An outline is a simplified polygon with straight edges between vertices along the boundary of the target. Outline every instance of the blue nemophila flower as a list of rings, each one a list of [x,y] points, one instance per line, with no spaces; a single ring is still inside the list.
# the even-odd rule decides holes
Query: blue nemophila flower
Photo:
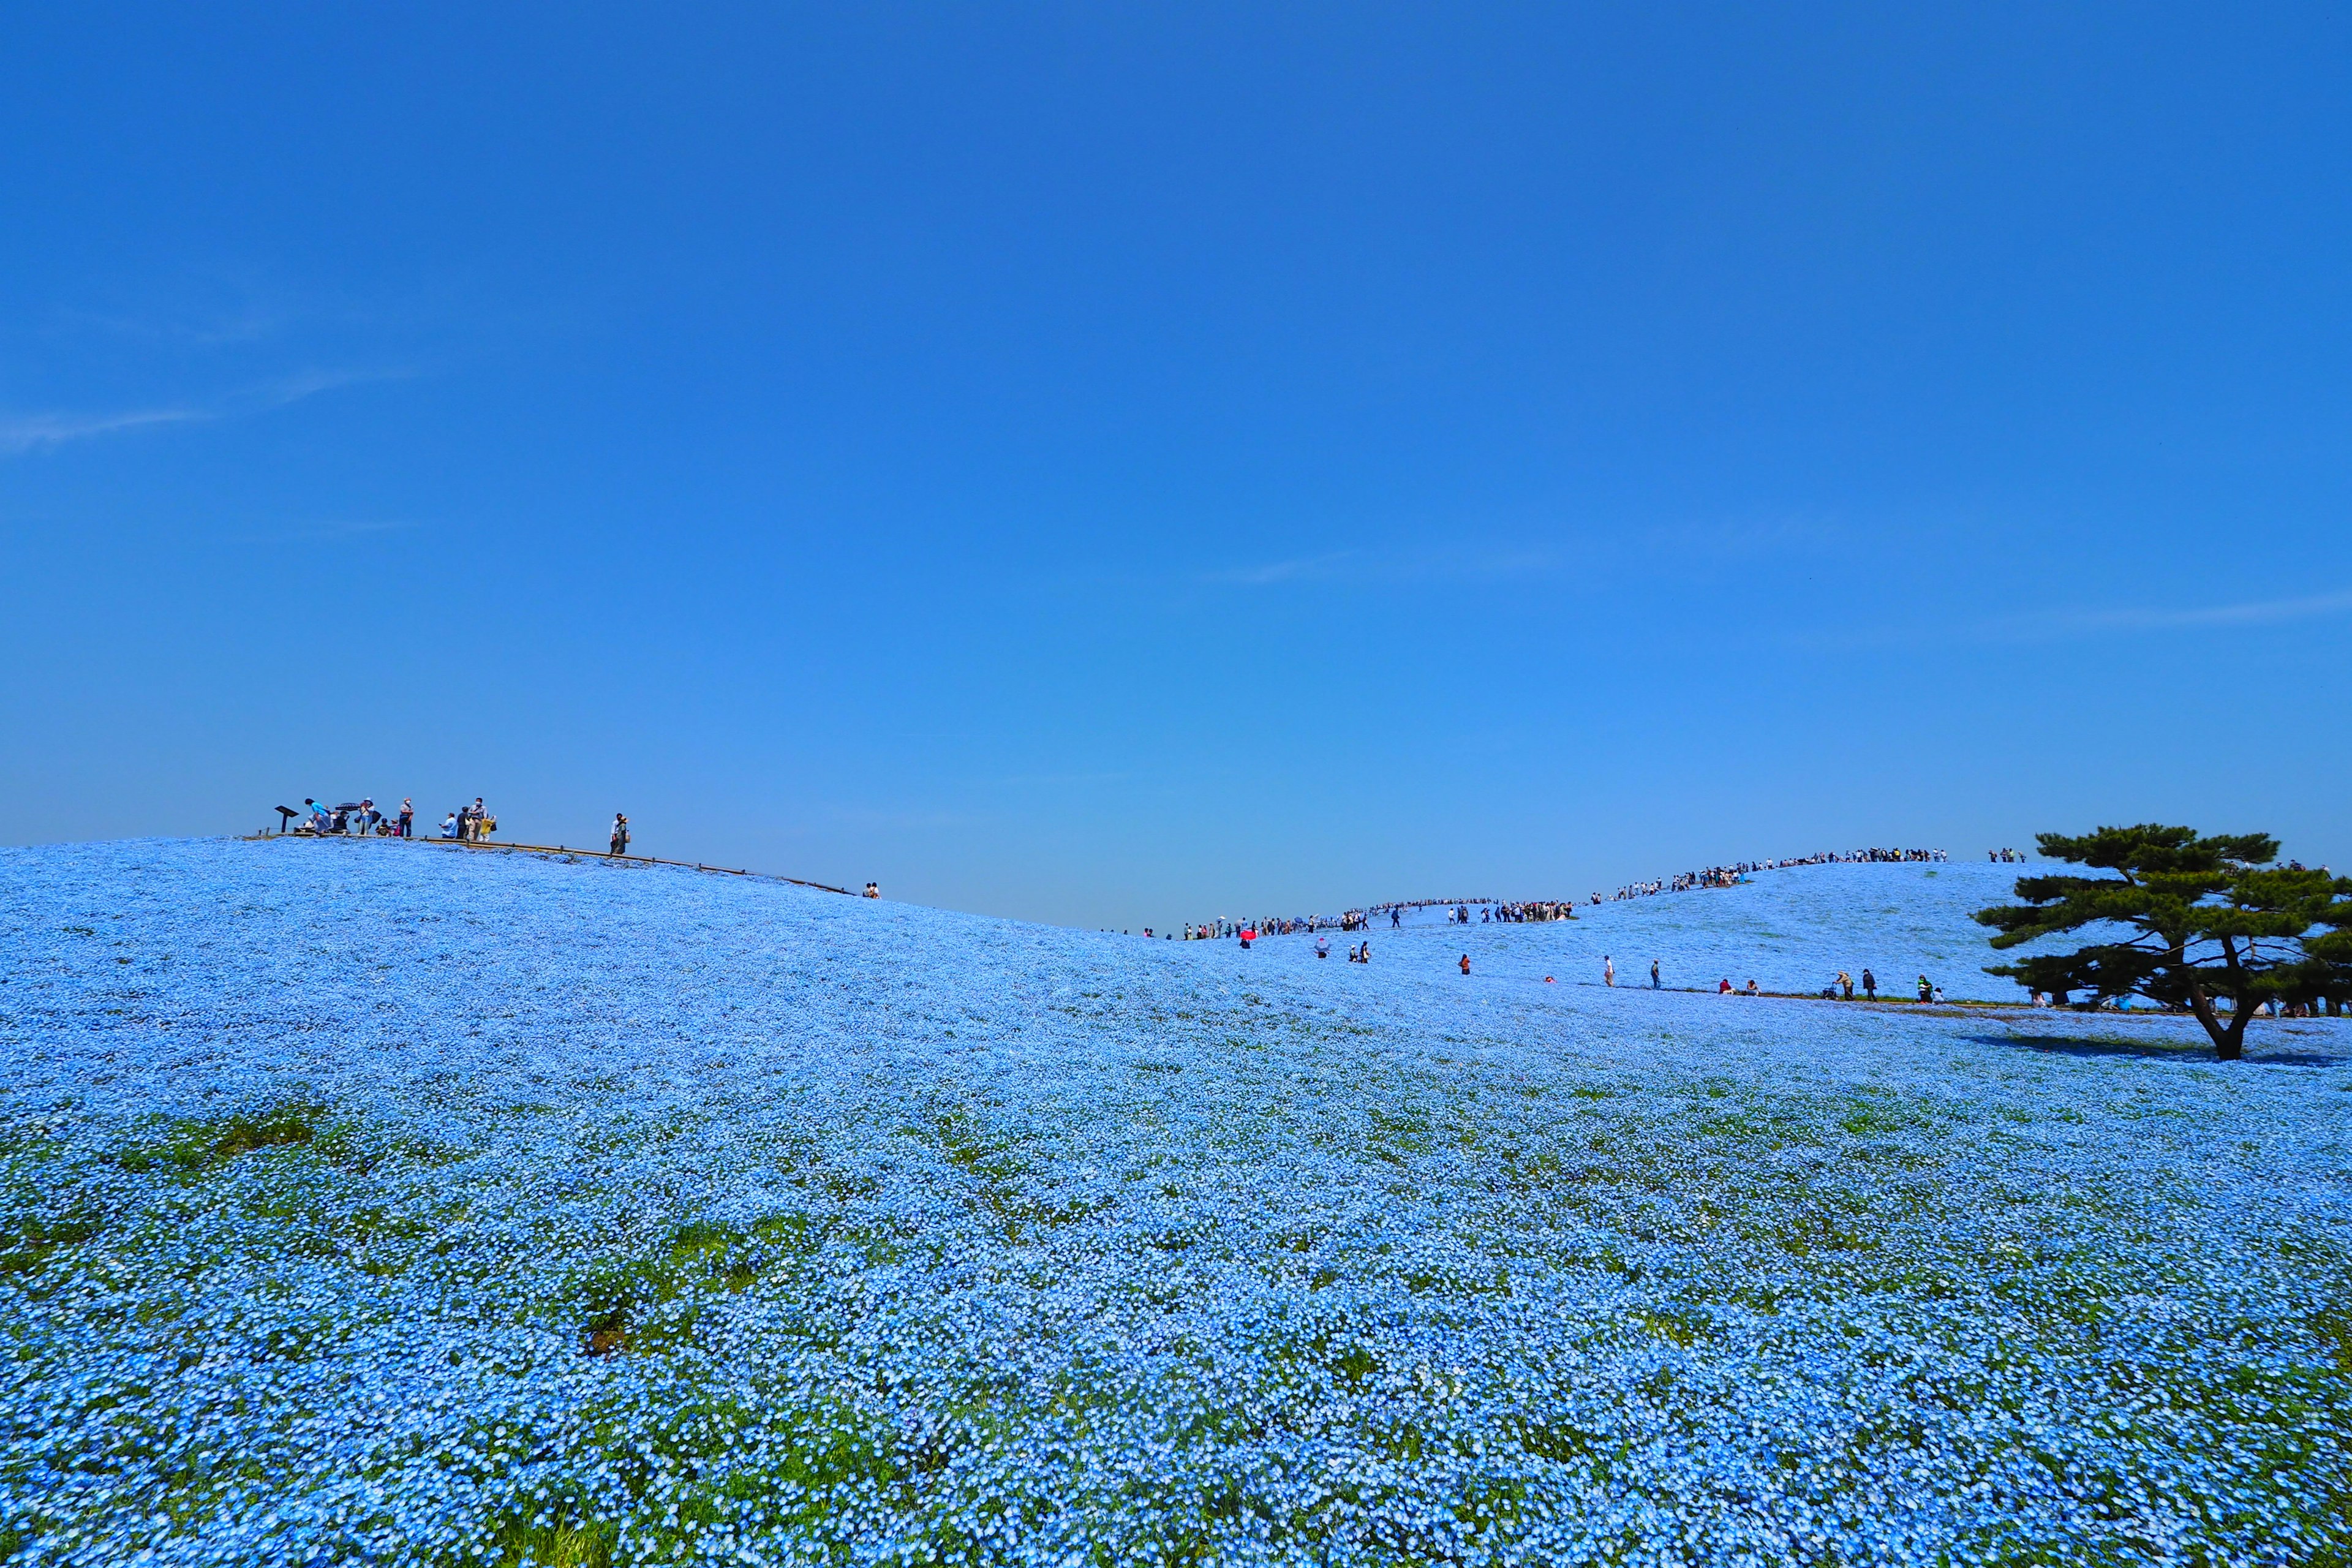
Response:
[[[1001,1561],[1977,1563],[2032,1556],[2259,1564],[2346,1552],[2347,1248],[2345,1041],[2326,1021],[2284,1026],[2242,1071],[2162,1053],[2170,1022],[2133,1019],[2128,1038],[2021,1047],[1998,1022],[1540,984],[1610,920],[1696,964],[1777,931],[1752,966],[1771,987],[1831,945],[1936,955],[1993,889],[1960,867],[1813,867],[1735,889],[1606,906],[1578,922],[1479,928],[1481,990],[1389,936],[1374,966],[1318,964],[1303,944],[1144,944],[645,868],[457,856],[417,845],[170,843],[0,851],[0,1126],[5,1129],[0,1280],[14,1357],[0,1364],[0,1530],[26,1562]]]

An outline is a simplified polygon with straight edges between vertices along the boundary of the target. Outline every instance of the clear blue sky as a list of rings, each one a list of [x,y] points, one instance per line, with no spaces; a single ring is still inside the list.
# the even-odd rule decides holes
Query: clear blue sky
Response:
[[[433,816],[482,793],[513,837],[593,843],[625,807],[646,850],[859,882],[926,902],[1114,927],[1433,893],[1552,896],[1735,857],[1881,842],[1982,849],[2113,819],[2277,830],[2303,858],[2349,863],[2352,19],[2340,6],[2084,7],[13,7],[0,32],[0,840],[248,832],[302,795],[414,797]]]

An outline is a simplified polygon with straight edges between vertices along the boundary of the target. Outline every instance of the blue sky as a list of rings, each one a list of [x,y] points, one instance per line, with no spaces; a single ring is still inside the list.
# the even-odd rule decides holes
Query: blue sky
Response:
[[[14,9],[0,24],[0,840],[252,831],[281,799],[413,796],[434,816],[482,793],[515,837],[593,843],[621,807],[647,851],[859,882],[925,902],[1114,927],[1418,895],[1558,896],[1727,858],[1881,842],[1982,849],[2115,819],[2274,830],[2304,858],[2348,863],[2345,670],[2352,668],[2347,16],[2338,8],[2014,7],[1092,7]]]

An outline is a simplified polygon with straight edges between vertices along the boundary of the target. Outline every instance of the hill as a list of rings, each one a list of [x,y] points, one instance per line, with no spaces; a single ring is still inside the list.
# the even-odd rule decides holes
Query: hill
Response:
[[[1588,928],[1506,927],[1465,981],[1450,939],[1375,940],[1377,963],[1066,931],[682,871],[371,842],[142,842],[0,852],[0,1554],[47,1563],[627,1562],[1571,1563],[2312,1562],[2352,1552],[2352,1068],[2337,1020],[2266,1025],[2243,1064],[2218,1068],[2179,1025],[1543,986],[1541,947],[1677,920],[1690,963],[1778,939],[1801,981],[1807,930],[1863,931],[1808,875],[1610,908]]]

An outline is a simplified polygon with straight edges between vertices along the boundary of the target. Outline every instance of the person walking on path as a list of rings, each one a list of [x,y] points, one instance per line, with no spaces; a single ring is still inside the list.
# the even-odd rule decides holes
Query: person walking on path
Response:
[[[1653,990],[1662,989],[1661,983],[1660,963],[1658,960],[1654,959],[1650,966],[1650,975]]]
[[[1874,1002],[1876,986],[1874,973],[1866,966],[1861,978],[1866,999]]]
[[[624,814],[616,812],[612,825],[610,837],[610,855],[618,857],[625,855],[630,839],[627,816]]]
[[[1849,973],[1844,971],[1839,971],[1836,981],[1841,988],[1843,1000],[1852,1000],[1853,995],[1853,982]]]
[[[1604,985],[1614,987],[1614,973],[1613,961],[1611,956],[1604,954]]]

